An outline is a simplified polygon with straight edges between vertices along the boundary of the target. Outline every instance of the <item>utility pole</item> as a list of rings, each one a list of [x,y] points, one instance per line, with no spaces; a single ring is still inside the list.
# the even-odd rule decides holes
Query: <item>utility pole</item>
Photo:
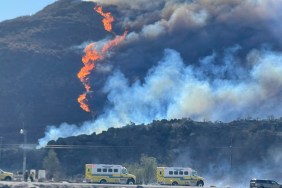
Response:
[[[4,137],[0,136],[0,163],[1,165],[2,157],[2,150],[3,138]]]
[[[228,146],[216,147],[214,148],[223,149],[228,149],[229,151],[229,157],[230,167],[229,172],[230,170],[229,177],[229,183],[231,183],[232,170],[233,164],[233,150],[236,149],[243,148],[241,147],[234,147],[233,144],[233,138],[231,135],[230,141],[230,145]]]
[[[233,137],[231,137],[230,144],[229,146],[216,147],[214,148],[224,149],[228,149],[229,151],[229,155],[230,169],[230,173],[232,170],[233,156],[233,149],[237,149],[242,147],[234,147],[233,144]]]
[[[232,171],[232,158],[233,152],[232,154],[233,150],[233,139],[231,136],[231,140],[229,148],[230,154],[230,171]]]
[[[26,170],[26,161],[27,159],[26,154],[26,150],[27,136],[27,131],[23,128],[24,129],[20,129],[20,134],[23,134],[24,138],[23,149],[23,176]]]

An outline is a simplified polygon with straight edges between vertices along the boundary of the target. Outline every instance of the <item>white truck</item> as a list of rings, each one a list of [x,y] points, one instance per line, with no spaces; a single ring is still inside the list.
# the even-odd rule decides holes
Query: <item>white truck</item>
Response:
[[[85,178],[87,182],[104,184],[108,183],[117,184],[135,184],[136,180],[136,176],[131,174],[128,174],[128,172],[126,168],[120,165],[99,164],[86,164],[85,167]]]
[[[157,167],[157,182],[162,185],[172,185],[191,186],[196,186],[203,187],[204,185],[204,178],[201,177],[197,175],[197,172],[191,168],[187,167]]]

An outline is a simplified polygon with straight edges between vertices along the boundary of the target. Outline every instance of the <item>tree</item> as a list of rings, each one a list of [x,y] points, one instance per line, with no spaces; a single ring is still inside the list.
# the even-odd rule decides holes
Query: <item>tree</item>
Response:
[[[144,182],[144,169],[139,165],[141,164],[124,164],[124,166],[126,166],[128,170],[128,172],[135,175],[136,177],[136,184],[143,184]]]
[[[156,174],[157,166],[157,162],[156,158],[152,157],[147,157],[149,156],[142,155],[140,159],[140,161],[141,165],[144,170],[143,171],[143,179],[145,184],[152,183],[156,181]]]
[[[138,164],[130,164],[132,165],[127,164],[123,165],[126,166],[128,169],[129,173],[136,175],[136,183],[139,184],[145,184],[152,183],[156,182],[156,178],[157,162],[156,158],[152,157],[149,157],[145,155],[142,155]]]
[[[48,155],[44,158],[43,162],[43,166],[46,171],[47,175],[47,179],[51,179],[55,177],[60,177],[58,176],[62,175],[61,166],[60,162],[57,156],[57,154],[52,148],[50,151],[49,149]]]

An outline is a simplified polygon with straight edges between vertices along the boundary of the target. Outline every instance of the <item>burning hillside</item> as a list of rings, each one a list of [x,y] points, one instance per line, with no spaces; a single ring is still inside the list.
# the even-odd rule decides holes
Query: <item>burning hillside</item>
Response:
[[[87,94],[90,93],[91,95],[91,87],[90,83],[89,76],[95,67],[95,65],[98,61],[102,61],[107,53],[113,46],[117,46],[118,44],[124,40],[127,32],[126,32],[121,36],[116,36],[112,30],[112,23],[114,19],[111,14],[112,13],[104,13],[101,6],[96,6],[94,9],[95,11],[104,17],[102,21],[103,21],[104,26],[105,30],[114,34],[115,38],[104,43],[100,52],[99,51],[96,47],[95,43],[92,43],[86,46],[85,50],[85,54],[82,59],[84,66],[77,75],[80,80],[83,84],[85,88],[86,92],[80,95],[78,99],[79,104],[80,102],[80,107],[87,112],[90,112],[90,108],[88,104],[87,103]]]
[[[0,137],[4,136],[3,143],[9,140],[15,143],[23,142],[18,132],[24,125],[28,132],[28,142],[38,141],[41,148],[51,141],[65,142],[63,138],[77,141],[73,136],[81,135],[82,141],[93,143],[112,143],[109,138],[117,138],[114,143],[118,145],[121,137],[122,143],[137,142],[141,149],[134,159],[143,153],[151,154],[165,162],[172,162],[159,156],[175,158],[180,153],[189,151],[186,156],[190,157],[191,163],[200,160],[196,165],[210,168],[205,171],[208,175],[214,168],[219,171],[215,176],[219,178],[225,173],[229,163],[227,154],[209,148],[209,142],[223,146],[233,137],[239,146],[247,144],[245,151],[234,156],[238,166],[234,174],[240,176],[241,172],[255,175],[262,168],[264,172],[263,177],[275,173],[279,179],[281,153],[279,149],[280,137],[282,90],[282,46],[280,34],[282,30],[280,19],[282,2],[275,0],[218,0],[214,1],[202,0],[193,1],[189,0],[94,0],[90,1],[68,0],[60,0],[34,15],[0,22],[0,64],[0,106]],[[111,163],[110,157],[115,154],[122,156],[129,151],[117,151],[111,155],[101,152],[101,157],[94,160],[104,159]],[[240,127],[232,122],[239,119],[250,119],[254,124],[245,123]],[[148,131],[150,127],[125,126],[139,124],[144,125],[158,123],[158,128]],[[178,130],[178,119],[186,119],[188,123]],[[186,158],[175,165],[188,165]],[[204,148],[192,149],[191,143]],[[143,146],[148,139],[152,145]],[[86,163],[90,156],[83,155]],[[262,119],[269,119],[271,126]],[[170,128],[162,126],[168,122]],[[139,135],[143,135],[143,139],[136,139]],[[6,154],[5,159],[13,159]],[[162,147],[164,142],[169,149]],[[198,128],[203,122],[206,126]],[[124,129],[112,129],[119,127],[125,127]],[[260,169],[251,169],[252,165]],[[267,127],[262,130],[260,125]],[[256,157],[256,163],[251,162]],[[219,135],[224,135],[220,140]],[[120,157],[118,162],[123,162]],[[206,164],[211,161],[215,163]]]
[[[271,116],[280,117],[282,113],[280,106],[282,84],[281,80],[282,66],[281,40],[278,34],[280,27],[274,28],[274,24],[279,23],[278,17],[282,3],[275,1],[258,1],[252,0],[218,1],[214,2],[202,0],[198,1],[158,1],[153,3],[145,0],[141,0],[137,3],[129,1],[93,1],[102,5],[106,9],[111,9],[112,13],[105,11],[99,6],[94,9],[102,16],[105,29],[112,33],[113,14],[118,15],[115,23],[119,28],[128,28],[128,35],[122,35],[120,39],[125,39],[121,46],[116,48],[114,53],[106,57],[104,53],[111,47],[104,47],[117,39],[111,40],[107,38],[87,46],[83,60],[85,66],[80,70],[88,76],[79,76],[85,87],[86,91],[79,100],[85,110],[90,111],[87,103],[87,94],[95,83],[95,78],[102,76],[104,80],[102,88],[96,88],[107,97],[101,114],[96,117],[78,126],[65,124],[58,126],[48,126],[45,137],[39,140],[41,146],[45,145],[49,140],[55,140],[60,137],[83,134],[89,134],[106,130],[111,127],[121,127],[131,123],[146,124],[155,120],[181,118],[188,117],[198,121],[205,120],[226,122],[245,117],[264,118]],[[98,64],[94,71],[95,62],[102,60],[107,63]],[[100,51],[99,53],[95,44],[99,44]],[[88,101],[90,106],[95,104]],[[89,72],[94,72],[92,77]]]

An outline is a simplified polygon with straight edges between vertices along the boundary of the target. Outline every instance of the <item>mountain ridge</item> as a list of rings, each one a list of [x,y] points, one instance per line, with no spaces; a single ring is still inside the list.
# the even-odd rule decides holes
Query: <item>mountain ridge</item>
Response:
[[[103,38],[108,34],[104,31],[100,15],[93,11],[94,3],[89,2],[60,0],[48,6],[34,15],[21,17],[10,20],[4,21],[0,23],[0,62],[1,66],[0,73],[0,101],[1,109],[0,126],[1,136],[4,136],[6,141],[11,142],[17,142],[22,139],[18,135],[19,129],[24,126],[30,133],[29,140],[35,142],[38,138],[42,137],[46,125],[55,124],[60,124],[61,122],[78,123],[86,120],[91,119],[91,115],[87,114],[80,109],[76,99],[81,92],[83,92],[83,87],[76,75],[82,66],[81,57],[83,53],[83,49],[72,49],[73,47],[81,45],[85,42],[98,40]],[[8,135],[13,135],[14,140]],[[77,114],[75,117],[70,114]]]

